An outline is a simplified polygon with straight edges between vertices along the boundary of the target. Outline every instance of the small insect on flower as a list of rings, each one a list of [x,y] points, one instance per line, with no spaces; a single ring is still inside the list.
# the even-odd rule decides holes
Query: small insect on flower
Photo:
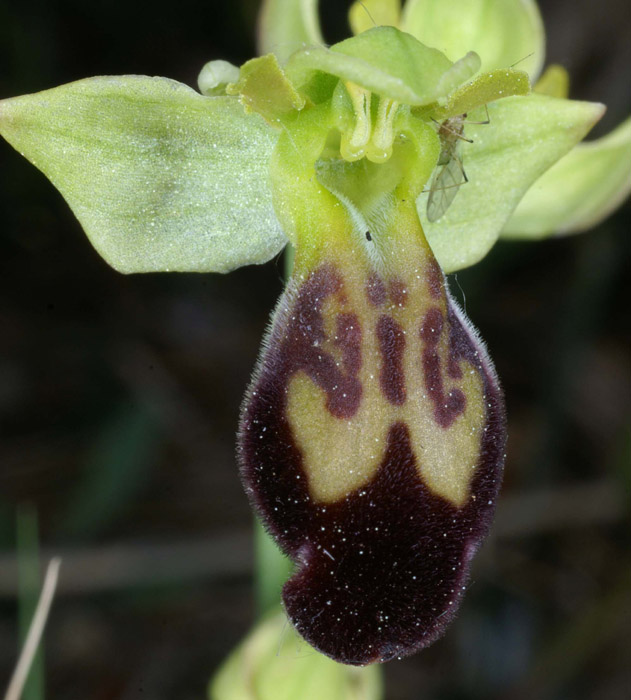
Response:
[[[462,141],[473,142],[464,136],[464,126],[467,114],[465,113],[447,119],[440,123],[438,134],[440,139],[441,148],[435,172],[430,186],[427,204],[427,218],[431,223],[439,220],[445,213],[452,203],[460,187],[468,181],[459,151]]]

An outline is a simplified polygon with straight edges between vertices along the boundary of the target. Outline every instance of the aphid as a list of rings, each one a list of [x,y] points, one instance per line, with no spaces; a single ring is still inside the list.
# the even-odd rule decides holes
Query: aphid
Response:
[[[427,218],[431,223],[439,220],[445,213],[453,201],[460,187],[468,181],[459,152],[461,141],[473,142],[463,135],[465,121],[468,114],[464,113],[447,119],[440,124],[438,133],[440,140],[441,148],[435,172],[430,186],[427,204]]]
[[[366,240],[368,241],[372,241],[372,236],[369,230],[368,229],[365,233]]]

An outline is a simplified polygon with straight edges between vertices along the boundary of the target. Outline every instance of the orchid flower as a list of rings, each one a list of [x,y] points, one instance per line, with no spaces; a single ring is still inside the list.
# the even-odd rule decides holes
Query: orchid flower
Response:
[[[631,191],[631,119],[600,141],[579,144],[605,111],[602,104],[567,100],[567,73],[553,65],[542,75],[545,37],[537,7],[531,0],[413,0],[363,0],[349,10],[353,37],[328,47],[320,34],[315,0],[266,0],[261,11],[260,55],[239,68],[219,59],[206,64],[199,77],[200,92],[169,79],[139,76],[97,77],[0,102],[0,133],[58,187],[100,255],[119,272],[180,271],[227,272],[243,265],[266,263],[290,242],[295,254],[292,272],[274,314],[242,411],[238,451],[245,490],[269,532],[297,567],[282,591],[285,610],[296,629],[313,647],[338,662],[360,666],[408,655],[435,641],[455,615],[467,583],[471,560],[490,526],[502,476],[506,435],[504,402],[496,373],[480,336],[450,295],[445,274],[471,266],[484,258],[499,237],[532,239],[585,230],[605,217]]]

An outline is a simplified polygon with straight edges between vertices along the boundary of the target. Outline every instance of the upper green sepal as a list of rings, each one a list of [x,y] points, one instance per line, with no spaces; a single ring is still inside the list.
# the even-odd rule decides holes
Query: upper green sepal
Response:
[[[401,0],[356,0],[350,8],[348,16],[350,26],[354,34],[358,34],[375,26],[398,26],[400,21],[401,9]]]
[[[400,27],[428,46],[435,46],[445,53],[450,60],[455,60],[471,49],[481,56],[482,70],[487,72],[517,64],[535,80],[544,62],[545,46],[544,28],[536,3],[531,0],[407,0],[403,11]]]
[[[263,0],[259,19],[258,46],[260,54],[274,53],[282,64],[295,51],[307,45],[318,45],[324,43],[321,33],[317,11],[318,0]]]
[[[393,27],[376,27],[327,48],[319,46],[308,47],[294,53],[287,62],[285,69],[289,77],[296,86],[307,84],[315,71],[321,71],[358,85],[368,90],[404,104],[419,106],[444,101],[450,93],[479,70],[480,62],[475,53],[471,52],[454,64],[442,52],[422,44],[412,36]]]
[[[246,115],[237,97],[204,97],[183,84],[163,78],[125,76],[90,78],[53,89],[0,102],[0,134],[50,179],[67,201],[96,249],[110,265],[122,272],[178,271],[225,272],[249,263],[263,263],[278,253],[286,241],[274,214],[268,180],[268,163],[278,135],[257,115]]]

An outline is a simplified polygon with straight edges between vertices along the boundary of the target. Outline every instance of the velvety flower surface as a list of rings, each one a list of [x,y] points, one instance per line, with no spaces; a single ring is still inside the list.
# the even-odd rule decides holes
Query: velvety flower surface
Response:
[[[280,302],[244,409],[240,439],[243,477],[250,497],[280,545],[297,562],[297,571],[283,589],[284,607],[299,631],[315,648],[343,663],[366,664],[408,654],[434,641],[453,617],[465,588],[470,562],[490,522],[501,478],[505,438],[504,405],[495,373],[481,340],[447,293],[444,277],[420,231],[402,218],[391,232],[392,254],[378,268],[370,259],[371,241],[357,241],[349,230],[313,264],[302,268],[299,260]]]

